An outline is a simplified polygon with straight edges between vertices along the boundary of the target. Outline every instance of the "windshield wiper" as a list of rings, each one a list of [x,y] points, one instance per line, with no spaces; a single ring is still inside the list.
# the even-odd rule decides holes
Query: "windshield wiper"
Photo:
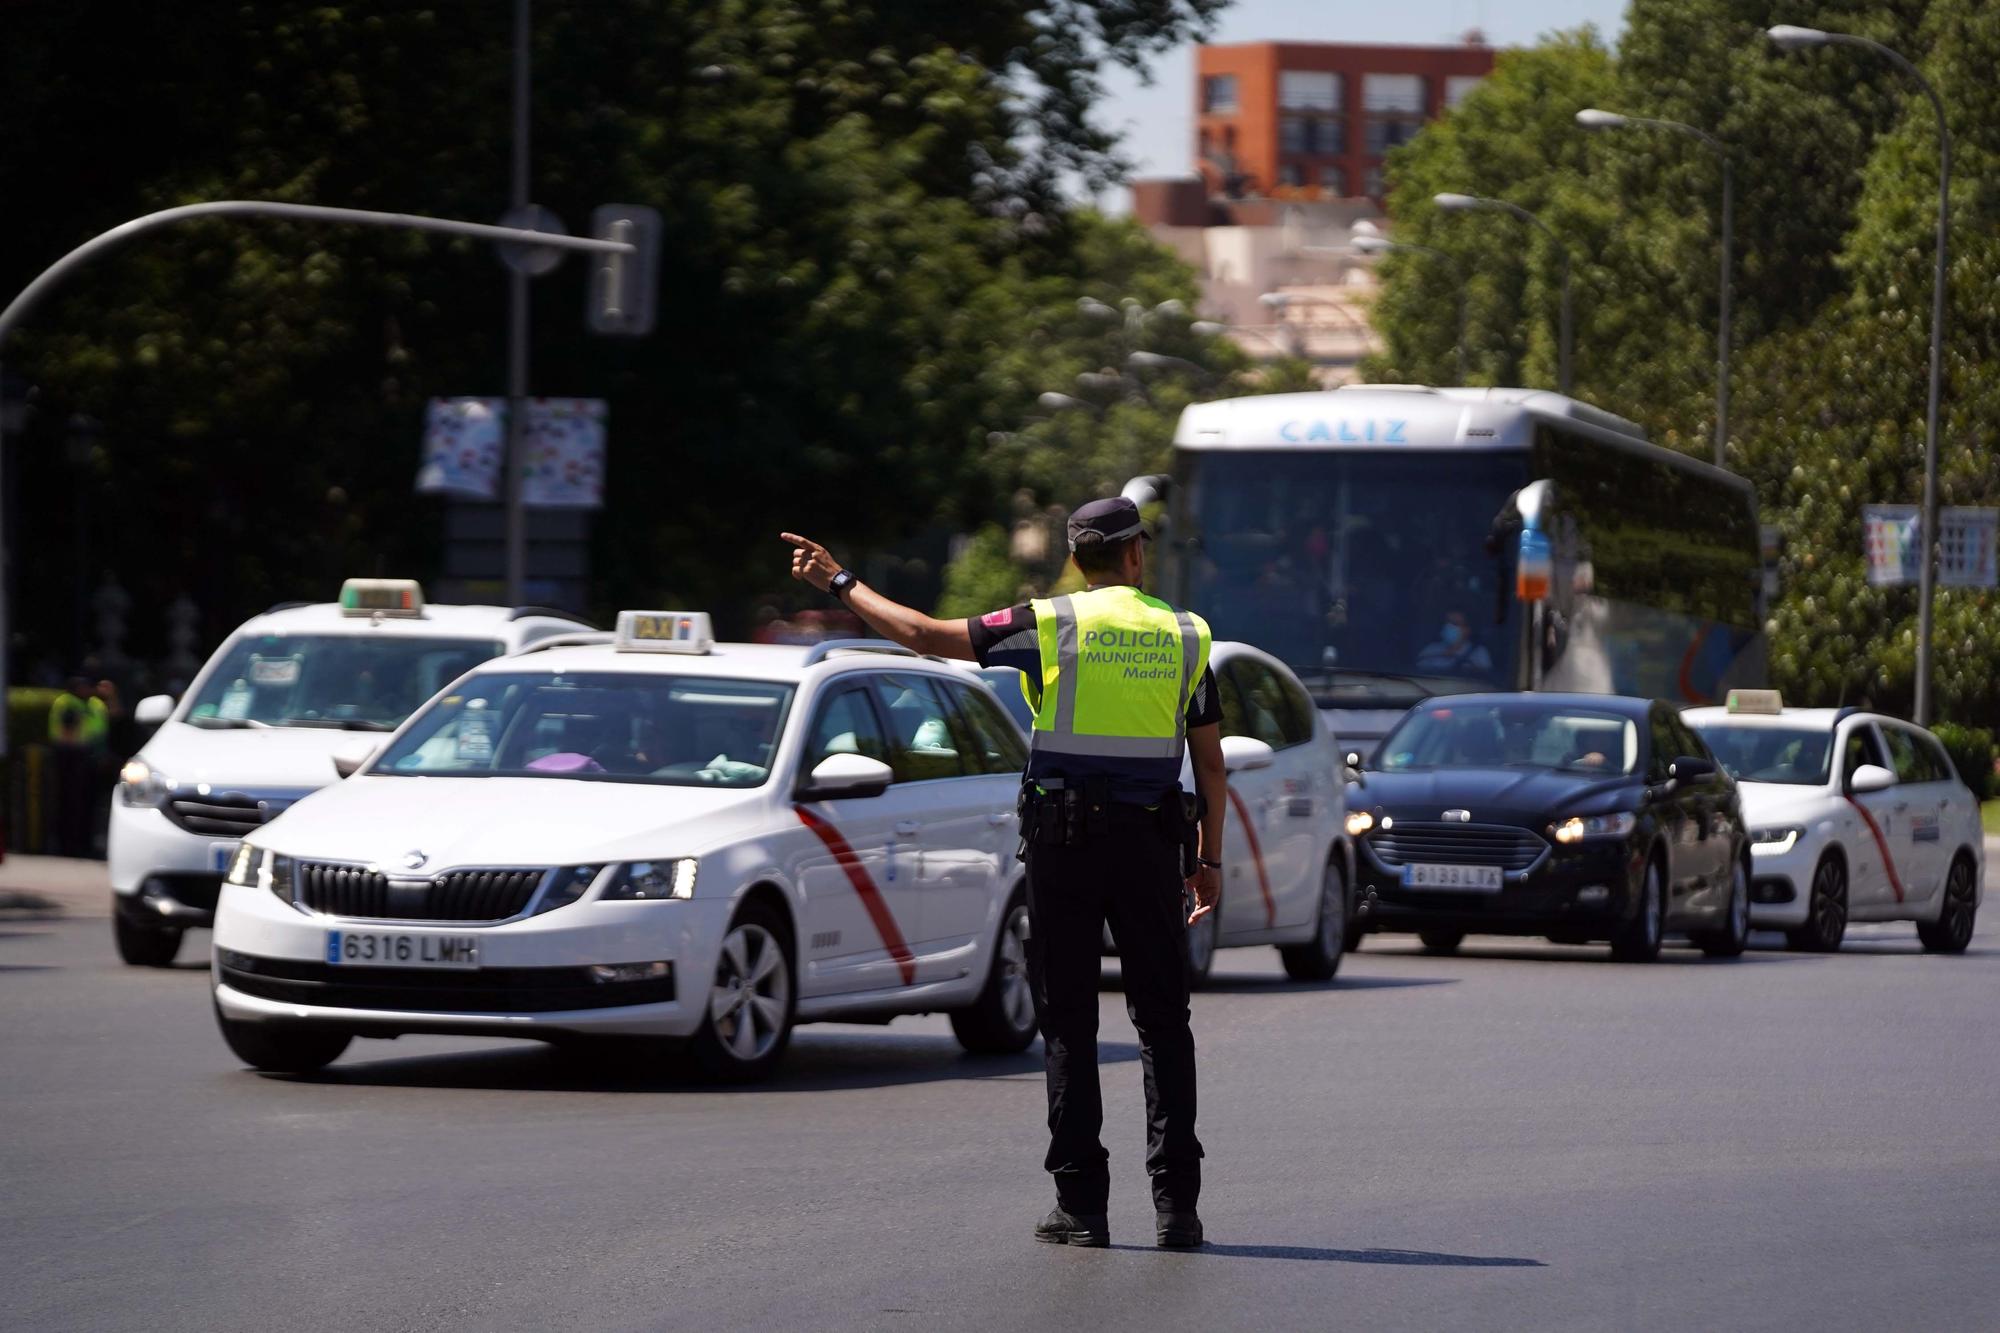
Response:
[[[1371,682],[1400,687],[1413,692],[1417,698],[1428,698],[1438,693],[1434,683],[1435,679],[1405,673],[1337,667],[1292,665],[1292,669],[1305,682],[1310,683],[1316,680],[1323,689],[1331,690],[1349,682],[1359,685]]]
[[[211,729],[267,729],[273,724],[249,718],[224,718],[212,716],[186,718],[188,724]]]
[[[386,732],[395,730],[395,725],[364,719],[283,718],[278,725],[374,732]]]

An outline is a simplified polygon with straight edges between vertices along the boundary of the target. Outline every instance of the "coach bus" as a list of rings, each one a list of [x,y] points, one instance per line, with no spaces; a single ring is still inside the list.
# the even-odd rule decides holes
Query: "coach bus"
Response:
[[[1142,503],[1165,499],[1158,579],[1161,595],[1203,613],[1219,638],[1246,640],[1284,659],[1314,693],[1342,738],[1365,750],[1416,700],[1437,693],[1534,688],[1643,695],[1699,704],[1765,680],[1763,559],[1754,491],[1744,478],[1648,442],[1637,425],[1566,395],[1518,389],[1349,386],[1326,392],[1245,397],[1190,405],[1178,423],[1173,476],[1136,478],[1125,492]]]

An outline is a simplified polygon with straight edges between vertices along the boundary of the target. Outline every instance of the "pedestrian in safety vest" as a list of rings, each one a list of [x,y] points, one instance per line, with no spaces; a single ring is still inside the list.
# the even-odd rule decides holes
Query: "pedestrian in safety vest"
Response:
[[[1211,636],[1205,621],[1141,591],[1147,534],[1135,504],[1121,498],[1087,502],[1068,520],[1068,545],[1088,590],[1027,603],[966,620],[939,620],[898,604],[864,586],[815,542],[788,532],[794,576],[832,593],[880,634],[919,652],[1020,669],[1034,713],[1031,750],[1020,801],[1029,919],[1028,970],[1044,1044],[1051,1143],[1044,1164],[1055,1179],[1058,1205],[1033,1231],[1040,1242],[1107,1246],[1108,1155],[1099,1138],[1103,1116],[1097,1060],[1100,954],[1107,921],[1119,948],[1128,1013],[1138,1035],[1147,1103],[1148,1155],[1159,1246],[1199,1247],[1204,1235],[1197,1211],[1203,1151],[1195,1133],[1196,1083],[1185,937],[1188,924],[1213,910],[1219,896],[1226,781],[1219,734],[1220,704],[1208,664]],[[1191,756],[1198,796],[1187,796],[1178,785],[1184,752]]]

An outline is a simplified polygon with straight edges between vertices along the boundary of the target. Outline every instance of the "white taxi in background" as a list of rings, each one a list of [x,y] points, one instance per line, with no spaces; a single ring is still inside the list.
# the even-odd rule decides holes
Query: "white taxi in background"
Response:
[[[1737,782],[1752,852],[1751,919],[1754,927],[1784,929],[1794,949],[1838,950],[1848,922],[1913,921],[1925,950],[1956,953],[1968,947],[1983,889],[1983,839],[1978,800],[1957,774],[1943,746],[1929,730],[1860,709],[1787,708],[1774,690],[1735,690],[1724,706],[1687,709],[1683,715]]]
[[[591,628],[567,612],[531,607],[427,605],[417,582],[400,579],[351,579],[343,585],[338,603],[280,605],[243,623],[214,654],[179,701],[161,694],[139,701],[133,719],[159,728],[122,770],[109,821],[108,854],[116,944],[125,963],[157,967],[172,963],[186,929],[211,924],[223,871],[244,836],[302,797],[337,780],[330,756],[357,732],[392,732],[414,709],[475,664],[551,636]]]
[[[780,1059],[795,1023],[943,1010],[970,1051],[1017,1052],[1032,1042],[1036,1023],[1025,971],[1026,914],[1014,811],[1026,744],[989,689],[957,669],[879,642],[833,641],[809,647],[713,643],[705,613],[623,612],[614,641],[553,644],[485,664],[422,709],[345,781],[299,804],[246,839],[228,874],[215,926],[214,997],[222,1033],[239,1058],[260,1069],[300,1071],[326,1065],[356,1038],[444,1032],[540,1038],[635,1036],[686,1038],[698,1063],[723,1078],[764,1074]]]

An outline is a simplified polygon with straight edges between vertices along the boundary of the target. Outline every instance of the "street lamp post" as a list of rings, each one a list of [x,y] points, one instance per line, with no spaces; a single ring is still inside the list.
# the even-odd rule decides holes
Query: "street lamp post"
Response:
[[[1730,395],[1733,220],[1733,173],[1731,156],[1726,146],[1715,136],[1688,124],[1670,120],[1630,116],[1589,107],[1576,113],[1576,122],[1585,129],[1649,128],[1681,134],[1696,139],[1713,153],[1720,163],[1722,179],[1717,389],[1714,440],[1714,462],[1719,467],[1725,465]]]
[[[1569,253],[1546,223],[1529,211],[1508,201],[1458,193],[1445,192],[1434,195],[1433,202],[1440,209],[1450,212],[1483,210],[1504,212],[1540,230],[1551,242],[1561,259],[1561,284],[1558,369],[1559,391],[1565,395],[1570,394],[1572,381],[1572,322],[1571,261]]]
[[[1920,544],[1919,623],[1913,720],[1927,726],[1931,715],[1930,687],[1937,531],[1938,426],[1941,391],[1941,353],[1945,306],[1951,142],[1942,98],[1913,62],[1885,44],[1857,35],[1784,25],[1769,28],[1766,35],[1782,50],[1795,51],[1818,46],[1841,45],[1868,50],[1893,62],[1921,88],[1932,104],[1936,116],[1940,153],[1926,430],[1924,491],[1920,520]]]
[[[1441,260],[1451,269],[1457,290],[1456,379],[1461,386],[1466,383],[1467,369],[1468,294],[1463,267],[1455,256],[1445,250],[1421,244],[1394,241],[1377,233],[1357,229],[1351,234],[1351,245],[1356,251],[1367,254],[1379,254],[1398,250],[1424,254]]]
[[[1293,292],[1271,291],[1260,294],[1257,301],[1278,314],[1279,324],[1288,328],[1293,335],[1296,356],[1310,360],[1306,324],[1286,324],[1284,313],[1295,307],[1318,307],[1336,312],[1347,329],[1354,335],[1357,344],[1356,361],[1368,350],[1370,330],[1368,325],[1342,302]]]

